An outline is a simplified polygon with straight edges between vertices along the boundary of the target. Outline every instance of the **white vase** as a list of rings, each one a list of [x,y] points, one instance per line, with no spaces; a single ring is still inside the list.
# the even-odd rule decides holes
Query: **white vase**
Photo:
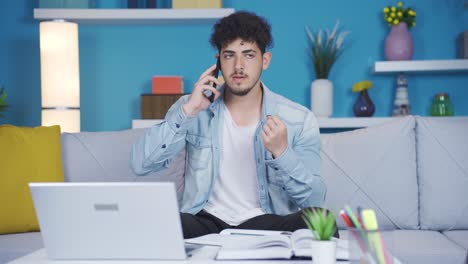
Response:
[[[336,262],[336,242],[332,240],[327,241],[323,241],[315,240],[311,242],[311,249],[312,261],[313,263],[326,264],[335,264]]]
[[[311,109],[315,116],[320,117],[330,117],[333,112],[333,84],[330,80],[326,79],[316,79],[311,84]]]

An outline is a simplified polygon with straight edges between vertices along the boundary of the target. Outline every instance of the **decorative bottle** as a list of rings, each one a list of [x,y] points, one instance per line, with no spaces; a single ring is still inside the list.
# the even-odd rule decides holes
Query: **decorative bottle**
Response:
[[[402,116],[409,115],[410,113],[410,106],[407,88],[407,80],[406,76],[402,73],[400,73],[397,78],[396,83],[397,85],[395,97],[394,101],[393,116]]]
[[[439,93],[434,96],[434,99],[431,108],[431,115],[434,116],[453,116],[454,114],[454,109],[449,97],[450,96],[446,93]]]

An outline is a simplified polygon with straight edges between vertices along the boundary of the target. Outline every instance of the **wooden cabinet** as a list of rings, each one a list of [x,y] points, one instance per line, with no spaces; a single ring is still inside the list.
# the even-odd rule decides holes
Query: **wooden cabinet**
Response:
[[[142,94],[141,97],[141,119],[164,119],[166,114],[169,109],[183,94]]]

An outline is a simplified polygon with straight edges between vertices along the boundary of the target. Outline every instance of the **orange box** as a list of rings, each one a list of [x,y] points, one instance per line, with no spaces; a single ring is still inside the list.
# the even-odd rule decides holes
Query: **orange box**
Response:
[[[155,94],[179,94],[183,93],[183,78],[180,76],[154,76],[152,79],[152,93]]]

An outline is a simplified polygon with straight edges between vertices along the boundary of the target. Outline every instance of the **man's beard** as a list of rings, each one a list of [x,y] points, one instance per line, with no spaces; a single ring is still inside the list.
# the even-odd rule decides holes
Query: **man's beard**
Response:
[[[244,96],[248,94],[256,85],[259,81],[260,78],[258,78],[251,86],[245,89],[235,89],[230,86],[228,82],[226,82],[226,87],[229,91],[232,94],[238,96]],[[248,77],[247,75],[246,77]]]

